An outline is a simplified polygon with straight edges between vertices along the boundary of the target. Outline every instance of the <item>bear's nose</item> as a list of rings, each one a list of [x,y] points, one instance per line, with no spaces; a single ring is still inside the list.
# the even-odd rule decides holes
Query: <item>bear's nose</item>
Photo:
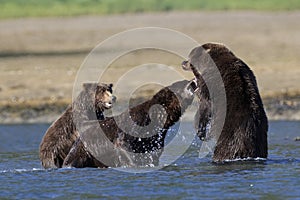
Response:
[[[186,66],[188,63],[188,61],[183,61],[181,65],[184,67],[186,67]]]
[[[189,61],[183,61],[182,64],[182,68],[185,70],[190,70],[191,65]]]

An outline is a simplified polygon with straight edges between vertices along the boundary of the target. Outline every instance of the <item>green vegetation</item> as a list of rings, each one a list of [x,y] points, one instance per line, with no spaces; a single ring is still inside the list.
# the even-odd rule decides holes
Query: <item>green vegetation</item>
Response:
[[[300,10],[300,0],[184,0],[186,1],[180,0],[0,0],[0,18],[40,17],[57,16],[97,15],[106,14],[126,13],[153,12],[179,10],[195,10],[193,11],[202,10],[261,10],[263,11]]]

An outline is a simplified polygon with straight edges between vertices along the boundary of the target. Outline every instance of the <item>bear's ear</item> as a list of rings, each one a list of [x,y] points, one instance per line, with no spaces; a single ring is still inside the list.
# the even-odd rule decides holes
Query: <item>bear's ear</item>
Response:
[[[109,88],[107,90],[111,93],[113,93],[113,88],[112,90],[113,84],[111,83],[109,84],[107,84],[107,88]]]
[[[83,83],[83,88],[86,92],[87,91],[95,90],[97,86],[97,83]]]

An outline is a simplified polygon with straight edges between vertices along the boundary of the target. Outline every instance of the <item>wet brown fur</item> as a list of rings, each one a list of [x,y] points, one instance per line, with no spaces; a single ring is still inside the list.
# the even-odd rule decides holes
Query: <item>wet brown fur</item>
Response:
[[[68,106],[65,112],[49,127],[44,136],[41,142],[40,147],[40,159],[44,168],[58,168],[62,167],[63,162],[65,158],[69,152],[73,144],[77,139],[79,135],[76,130],[76,126],[74,122],[75,117],[77,121],[85,120],[89,120],[96,119],[103,120],[104,118],[103,112],[107,107],[106,103],[112,103],[113,99],[112,92],[112,84],[85,83],[83,86],[84,88],[82,92],[78,96],[72,105]]]
[[[107,155],[103,152],[103,156],[109,156],[110,162],[104,164],[98,160],[95,162],[94,158],[89,151],[86,150],[81,140],[74,145],[72,152],[65,160],[64,166],[69,167],[99,167],[108,166],[112,167],[133,166],[141,166],[158,165],[159,159],[164,147],[164,140],[168,129],[178,121],[183,113],[193,100],[193,92],[189,91],[191,82],[185,80],[176,82],[170,86],[162,89],[153,96],[150,100],[131,108],[117,116],[109,117],[95,125],[93,122],[86,122],[86,128],[85,135],[94,135],[103,131],[105,136],[98,135],[98,138],[105,137],[106,141],[97,146],[97,144],[90,144],[90,147],[94,145],[97,150],[110,152],[112,148],[109,150],[109,145],[113,146],[116,150]],[[150,137],[142,137],[134,136],[128,133],[138,132],[138,126],[146,126],[151,123],[151,119],[157,119],[157,124],[162,124],[161,129],[157,129],[157,127],[153,127],[149,129]],[[166,112],[165,114],[159,109],[153,109],[152,116],[149,115],[149,111],[152,106],[157,104],[162,105]],[[116,121],[121,122],[129,132],[126,132],[119,128]],[[130,117],[135,124],[131,124],[128,118]],[[135,154],[134,158],[129,154],[131,153]],[[138,156],[139,153],[144,155],[141,157]],[[97,141],[97,138],[92,140],[93,141]]]
[[[219,137],[214,151],[213,160],[217,162],[228,160],[247,158],[267,158],[268,152],[267,136],[268,126],[268,121],[264,110],[263,103],[261,99],[254,74],[247,65],[240,59],[235,56],[228,48],[221,44],[207,43],[192,50],[187,61],[183,62],[183,68],[186,70],[192,70],[198,82],[199,89],[198,94],[200,98],[200,106],[198,112],[199,116],[198,121],[198,130],[206,126],[212,114],[211,107],[211,102],[208,89],[197,69],[196,66],[198,66],[205,72],[206,68],[201,62],[201,55],[208,53],[220,72],[225,88],[227,104],[227,109],[224,127]],[[203,132],[199,134],[203,137]]]

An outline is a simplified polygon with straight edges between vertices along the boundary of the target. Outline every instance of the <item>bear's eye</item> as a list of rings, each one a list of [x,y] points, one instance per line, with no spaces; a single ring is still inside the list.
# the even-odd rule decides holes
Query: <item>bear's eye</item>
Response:
[[[103,93],[107,90],[105,88],[101,87],[97,87],[97,93]]]

